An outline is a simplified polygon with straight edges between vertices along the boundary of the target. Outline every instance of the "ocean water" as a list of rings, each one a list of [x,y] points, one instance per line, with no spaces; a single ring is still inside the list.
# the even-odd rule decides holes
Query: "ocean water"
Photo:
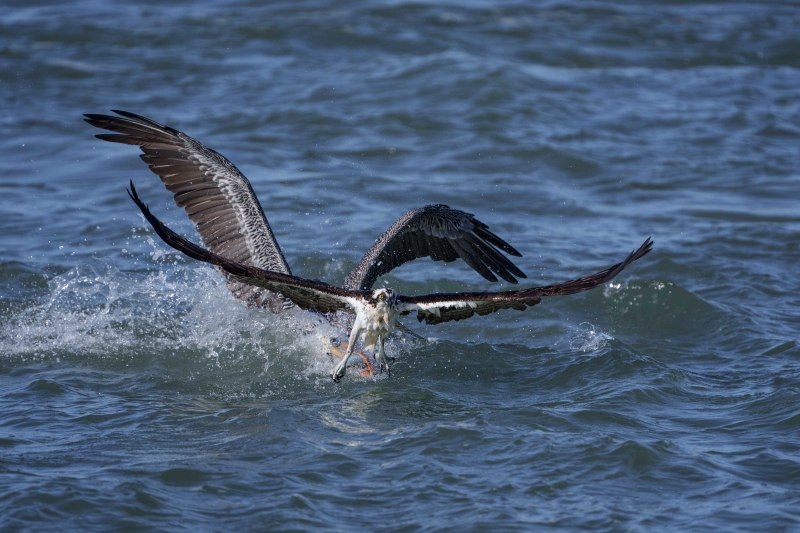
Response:
[[[541,531],[793,531],[800,529],[800,199],[800,10],[795,2],[414,2],[154,2],[150,0],[47,2],[9,0],[0,17],[0,531]],[[156,215],[196,241],[194,229],[132,147],[100,142],[81,114],[129,110],[179,129],[227,156],[249,177],[294,273],[339,284],[377,236],[406,210],[438,202],[473,213],[524,254],[514,262],[529,276],[520,287],[558,282],[608,267],[652,235],[656,248],[606,287],[535,306],[433,327],[405,321],[423,340],[398,335],[386,347],[397,360],[391,378],[350,375],[334,385],[322,340],[338,331],[301,310],[278,316],[235,302],[214,269],[179,256],[153,235],[124,191],[131,178]],[[378,281],[405,294],[463,290],[508,290],[511,284],[487,282],[465,265],[417,260]]]

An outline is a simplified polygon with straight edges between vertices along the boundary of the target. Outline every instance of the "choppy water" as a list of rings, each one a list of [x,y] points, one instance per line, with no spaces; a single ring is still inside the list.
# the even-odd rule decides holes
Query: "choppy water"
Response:
[[[7,2],[0,13],[0,530],[540,530],[796,530],[800,521],[800,356],[797,288],[800,284],[800,10],[792,2],[710,3],[543,2],[534,7],[519,3],[217,2]],[[605,269],[652,234],[656,249],[607,288],[547,302],[524,313],[510,311],[457,323],[414,328],[429,340],[394,340],[387,349],[398,359],[391,379],[349,377],[335,386],[318,338],[332,332],[302,311],[279,317],[234,302],[213,270],[179,257],[154,239],[123,190],[131,178],[157,214],[194,239],[193,229],[131,148],[96,141],[81,113],[126,109],[179,128],[231,158],[250,178],[295,274],[339,282],[381,231],[408,209],[437,202],[473,212],[525,255],[517,263],[537,285]],[[486,282],[465,266],[418,261],[394,272],[383,281],[404,293],[509,288]]]

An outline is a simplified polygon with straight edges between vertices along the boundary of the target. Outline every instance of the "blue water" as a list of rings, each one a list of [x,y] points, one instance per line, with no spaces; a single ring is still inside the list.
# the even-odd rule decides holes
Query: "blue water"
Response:
[[[544,2],[371,3],[367,2],[82,2],[5,2],[0,21],[0,531],[486,530],[785,531],[800,530],[800,356],[797,288],[800,284],[800,10],[791,2],[710,3]],[[380,233],[408,209],[439,202],[473,213],[524,254],[516,263],[528,276],[523,287],[556,282],[595,272],[618,261],[652,234],[656,248],[607,286],[581,295],[551,299],[534,308],[434,326],[406,322],[425,340],[397,336],[386,348],[397,360],[391,378],[349,375],[337,386],[321,340],[339,332],[300,310],[279,317],[233,300],[215,270],[179,256],[156,238],[124,192],[131,178],[156,215],[196,241],[194,229],[132,148],[98,141],[81,116],[111,109],[130,110],[181,130],[227,156],[249,177],[294,273],[338,284]],[[378,281],[405,294],[463,290],[508,290],[510,284],[486,282],[464,264],[418,260]]]

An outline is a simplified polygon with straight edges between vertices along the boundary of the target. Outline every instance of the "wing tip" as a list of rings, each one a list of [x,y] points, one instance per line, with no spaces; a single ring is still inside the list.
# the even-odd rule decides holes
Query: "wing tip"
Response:
[[[125,124],[135,124],[141,127],[150,128],[163,133],[167,133],[173,136],[180,136],[181,132],[171,127],[159,123],[153,120],[138,114],[118,109],[109,110],[120,117],[109,115],[90,113],[83,113],[85,122],[102,129],[112,129],[107,126],[114,126],[118,127]],[[102,140],[110,140],[106,138]]]
[[[136,190],[135,187],[133,180],[131,179],[129,182],[129,188],[125,189],[131,199],[138,205],[141,203],[140,199]]]
[[[150,211],[148,206],[143,202],[139,196],[134,184],[132,178],[129,183],[129,187],[126,191],[135,204],[138,206],[142,213],[145,217],[154,227],[158,224],[160,224],[160,222]]]
[[[639,248],[631,253],[631,262],[645,256],[652,251],[654,243],[650,235]]]

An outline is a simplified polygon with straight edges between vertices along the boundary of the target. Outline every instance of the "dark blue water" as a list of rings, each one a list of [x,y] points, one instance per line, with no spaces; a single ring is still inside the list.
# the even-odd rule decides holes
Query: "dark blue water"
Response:
[[[657,2],[431,3],[305,2],[5,2],[0,16],[0,531],[188,530],[599,530],[788,531],[800,528],[800,298],[800,9],[792,2],[713,3]],[[408,324],[426,340],[397,337],[386,348],[397,360],[391,378],[348,376],[336,386],[322,341],[337,330],[300,310],[280,317],[234,301],[216,271],[177,255],[152,234],[123,190],[131,178],[156,214],[195,241],[195,231],[133,149],[96,140],[81,114],[131,110],[180,129],[227,156],[250,178],[294,273],[338,284],[380,233],[408,209],[439,202],[474,213],[524,254],[516,263],[528,274],[527,286],[561,281],[607,268],[652,235],[656,249],[607,286],[585,294],[553,299],[525,312],[510,311],[437,326]],[[419,260],[378,281],[405,294],[461,290],[507,290],[508,283],[489,284],[464,264]]]

